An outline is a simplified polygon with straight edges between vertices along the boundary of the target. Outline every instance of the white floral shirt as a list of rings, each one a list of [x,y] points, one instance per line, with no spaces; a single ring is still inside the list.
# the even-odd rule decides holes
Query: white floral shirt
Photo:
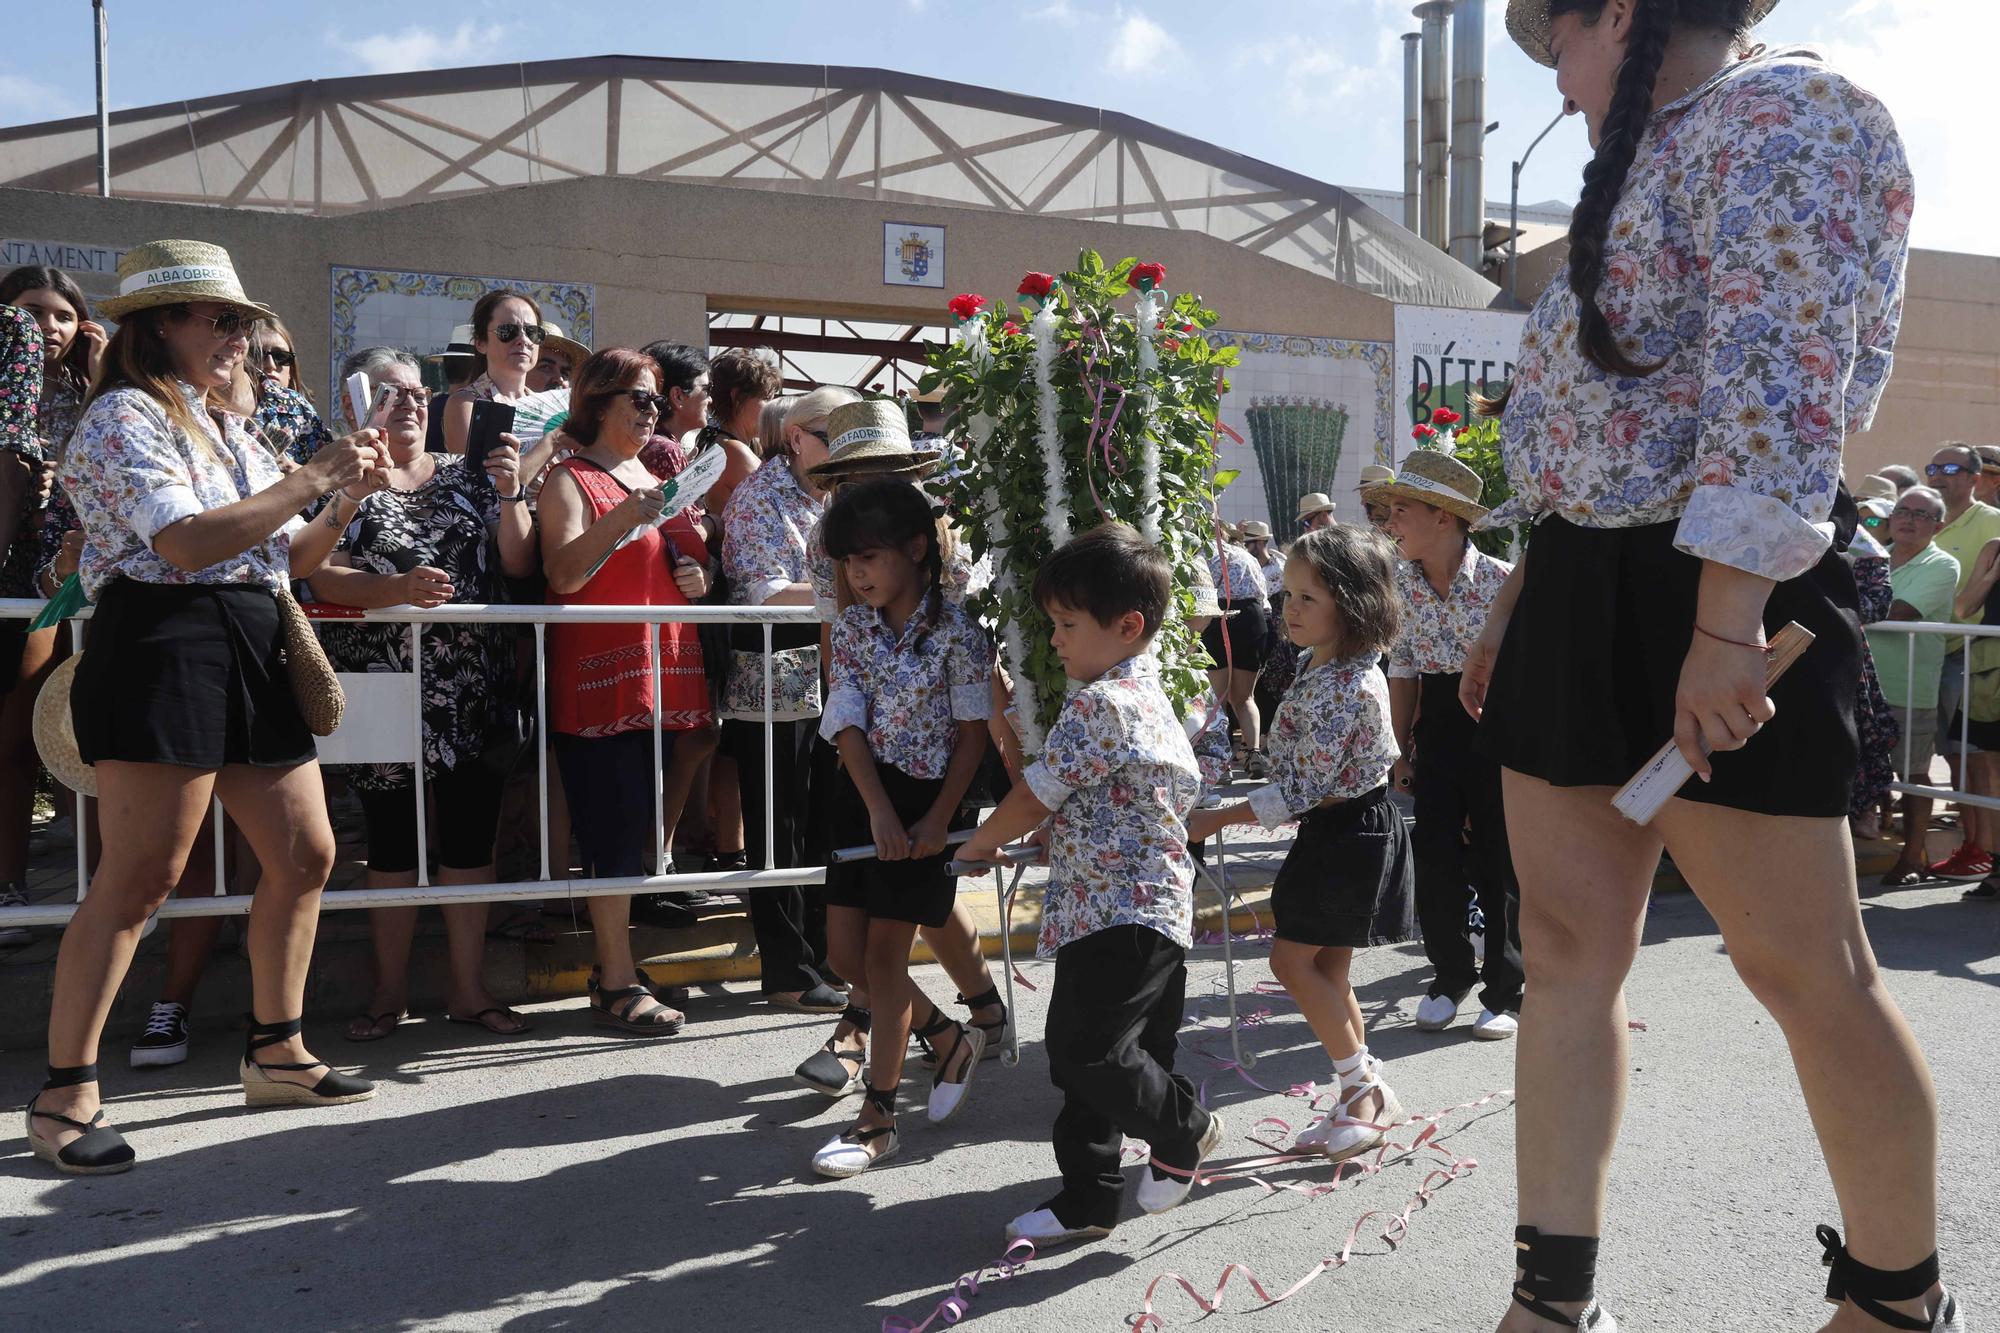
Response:
[[[1264,601],[1268,599],[1269,589],[1261,566],[1245,547],[1229,542],[1218,549],[1211,549],[1208,556],[1208,568],[1219,598],[1225,606],[1232,602],[1253,600]]]
[[[1577,344],[1577,300],[1564,281],[1551,283],[1527,319],[1500,438],[1515,496],[1484,521],[1497,527],[1555,513],[1583,527],[1616,528],[1679,520],[1675,545],[1690,554],[1775,579],[1795,578],[1820,560],[1832,540],[1824,527],[1839,478],[1843,440],[1868,426],[1886,381],[1903,301],[1913,181],[1895,125],[1882,104],[1805,50],[1770,51],[1737,64],[1653,115],[1611,219],[1599,303],[1633,357],[1666,364],[1638,380],[1609,376],[1583,359]]]
[[[1383,786],[1400,753],[1391,726],[1387,682],[1374,654],[1334,660],[1314,669],[1301,662],[1301,672],[1281,704],[1266,736],[1266,752],[1274,779],[1251,793],[1248,801],[1259,823],[1271,829],[1298,818],[1329,798],[1353,799]]]
[[[60,471],[60,481],[86,532],[79,572],[86,591],[93,600],[117,576],[154,584],[262,584],[275,589],[286,585],[290,538],[304,523],[294,516],[267,541],[192,574],[176,567],[153,551],[154,537],[173,522],[242,500],[275,484],[282,476],[271,453],[249,438],[241,418],[223,413],[220,428],[196,388],[176,381],[188,409],[210,432],[206,444],[189,439],[154,398],[135,388],[115,388],[93,401],[76,427]]]
[[[962,607],[968,598],[988,586],[992,580],[990,555],[973,562],[966,542],[960,540],[949,544],[944,562],[943,593],[951,604]],[[835,563],[825,550],[822,522],[814,524],[809,541],[808,570],[816,608],[822,621],[830,625],[836,621],[839,609]]]
[[[1191,946],[1193,861],[1187,847],[1185,821],[1200,794],[1201,777],[1193,751],[1158,678],[1156,661],[1143,654],[1125,660],[1071,696],[1047,737],[1042,756],[1025,770],[1024,779],[1035,796],[1054,813],[1048,823],[1050,868],[1037,955],[1051,958],[1061,946],[1114,926],[1142,924],[1184,948]]]
[[[1202,694],[1191,701],[1182,722],[1196,758],[1204,789],[1212,790],[1227,786],[1232,775],[1233,759],[1228,715],[1212,688],[1205,688]]]
[[[1483,554],[1468,541],[1463,559],[1445,597],[1439,596],[1417,561],[1400,561],[1395,579],[1403,617],[1400,632],[1388,655],[1387,674],[1392,679],[1411,679],[1421,674],[1456,673],[1462,669],[1466,654],[1483,629],[1490,605],[1511,572],[1513,565]]]
[[[760,606],[789,584],[808,582],[808,539],[822,514],[822,503],[807,493],[782,455],[774,455],[733,491],[723,516],[723,564],[732,605]]]
[[[849,727],[862,729],[875,763],[891,765],[918,779],[943,778],[958,740],[958,723],[986,721],[991,712],[991,650],[985,635],[962,609],[945,600],[935,626],[921,603],[897,635],[876,608],[860,602],[839,614],[832,628],[830,677],[820,733],[830,743]]]

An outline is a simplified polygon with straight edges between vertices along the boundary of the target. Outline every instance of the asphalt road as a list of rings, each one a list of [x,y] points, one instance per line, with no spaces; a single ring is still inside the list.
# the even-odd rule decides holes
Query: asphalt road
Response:
[[[13,1138],[0,1145],[0,1326],[43,1329],[874,1330],[892,1313],[922,1319],[961,1274],[999,1255],[1003,1222],[1044,1199],[1054,1167],[1045,1136],[1056,1104],[1039,1043],[1047,969],[1026,966],[1041,992],[1019,991],[1027,1041],[1019,1068],[984,1065],[964,1113],[942,1128],[908,1112],[900,1157],[847,1183],[817,1180],[807,1159],[852,1113],[790,1083],[789,1071],[822,1037],[825,1021],[770,1011],[741,986],[697,996],[685,1035],[647,1044],[594,1033],[577,1005],[541,1006],[532,1035],[507,1042],[432,1019],[371,1047],[348,1046],[327,1013],[315,1031],[320,1054],[365,1062],[383,1095],[362,1107],[246,1113],[235,1079],[236,1035],[204,1030],[186,1066],[142,1073],[107,1063],[114,1114],[143,1159],[124,1177],[57,1180]],[[1825,1317],[1813,1223],[1838,1219],[1777,1029],[1739,987],[1699,905],[1683,893],[1656,900],[1631,992],[1634,1074],[1599,1288],[1630,1330],[1816,1330]],[[1175,1271],[1209,1292],[1232,1261],[1247,1264],[1276,1292],[1332,1254],[1371,1208],[1351,1261],[1265,1311],[1239,1275],[1209,1330],[1490,1330],[1511,1278],[1512,1114],[1504,1098],[1445,1121],[1442,1148],[1479,1165],[1437,1191],[1394,1248],[1380,1234],[1444,1157],[1428,1149],[1314,1198],[1242,1181],[1203,1189],[1172,1215],[1130,1215],[1109,1240],[1043,1257],[973,1298],[968,1327],[1001,1330],[1120,1329],[1140,1311],[1149,1282]],[[2000,1318],[2000,1242],[1994,1241],[2000,910],[1961,904],[1954,886],[1871,899],[1867,914],[1878,951],[1935,1067],[1944,1105],[1944,1266],[1981,1328]],[[1416,1033],[1409,1020],[1426,972],[1417,946],[1368,952],[1355,965],[1373,1038],[1409,1111],[1437,1111],[1511,1086],[1512,1045],[1473,1043],[1464,1021],[1442,1037]],[[1290,1004],[1258,997],[1270,1016],[1244,1030],[1264,1093],[1195,1053],[1185,1057],[1232,1129],[1225,1159],[1259,1152],[1244,1136],[1267,1115],[1305,1123],[1291,1085],[1328,1077],[1326,1062]],[[23,1098],[41,1077],[38,1052],[0,1056],[0,1083]],[[1169,1280],[1154,1299],[1167,1328],[1192,1327],[1200,1312]],[[1219,988],[1220,962],[1212,950],[1193,962],[1191,996]],[[1274,1170],[1271,1181],[1326,1185],[1322,1166]],[[1270,974],[1256,954],[1239,972],[1244,989]],[[1183,1040],[1221,1052],[1223,1038],[1188,1029]],[[951,987],[927,967],[921,982],[944,999]],[[905,1099],[922,1103],[913,1065]]]

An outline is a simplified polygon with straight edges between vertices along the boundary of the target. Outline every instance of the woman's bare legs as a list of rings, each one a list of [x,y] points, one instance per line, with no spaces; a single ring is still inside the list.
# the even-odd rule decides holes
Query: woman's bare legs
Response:
[[[33,709],[42,685],[60,659],[56,651],[59,626],[26,635],[18,675],[13,688],[0,698],[0,884],[26,882],[29,831],[33,820],[34,791],[39,762],[32,735]]]
[[[1255,698],[1256,672],[1243,669],[1233,669],[1228,672],[1228,701],[1236,716],[1247,748],[1253,751],[1261,750],[1263,742],[1260,711]]]

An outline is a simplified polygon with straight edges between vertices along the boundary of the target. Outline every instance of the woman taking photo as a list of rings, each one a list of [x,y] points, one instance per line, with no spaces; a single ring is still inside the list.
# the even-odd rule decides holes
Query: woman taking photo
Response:
[[[14,307],[33,320],[42,341],[39,400],[19,404],[34,432],[23,448],[0,448],[0,584],[0,597],[47,597],[56,589],[45,584],[63,532],[76,525],[68,504],[51,488],[44,508],[44,471],[59,465],[108,338],[101,326],[90,320],[84,295],[71,278],[57,269],[32,266],[15,269],[0,279],[0,305]],[[22,906],[38,762],[31,734],[33,705],[48,674],[68,652],[68,627],[58,626],[28,634],[26,620],[0,621],[0,682],[13,687],[0,690],[0,906]],[[44,551],[43,527],[52,522],[56,550]],[[16,937],[0,929],[0,942],[19,943],[28,937],[24,927]]]
[[[240,1081],[250,1104],[332,1104],[371,1098],[374,1085],[333,1070],[310,1054],[301,1035],[304,989],[321,896],[335,850],[313,743],[287,675],[278,594],[287,578],[312,572],[291,558],[301,510],[340,489],[372,484],[379,462],[372,431],[345,437],[287,476],[229,417],[208,410],[204,395],[229,383],[247,352],[249,324],[271,312],[244,296],[225,250],[197,242],[163,241],[135,247],[119,263],[120,294],[103,305],[121,323],[62,466],[62,482],[85,526],[82,582],[96,604],[90,646],[75,674],[70,709],[80,756],[96,766],[104,837],[98,872],[61,941],[51,1003],[48,1082],[28,1107],[27,1131],[35,1154],[68,1174],[122,1172],[135,1161],[131,1147],[103,1121],[96,1065],[101,1029],[149,914],[171,892],[214,795],[238,824],[263,867],[246,933],[254,993]]]
[[[281,321],[274,319],[258,325],[252,335],[251,351],[243,370],[253,402],[239,405],[264,435],[265,440],[295,464],[308,461],[331,436],[299,375],[292,337]]]
[[[545,334],[538,305],[525,293],[501,289],[487,292],[474,306],[472,322],[473,346],[483,365],[482,372],[465,388],[454,392],[442,408],[447,451],[454,456],[465,452],[474,401],[489,400],[512,404],[528,396],[527,377],[536,365]],[[529,459],[527,474],[533,476],[533,459]]]
[[[763,626],[736,626],[724,694],[723,750],[736,764],[749,865],[787,869],[812,863],[824,850],[813,845],[809,800],[814,735],[820,711],[819,628],[815,625],[773,627],[772,697],[766,708]],[[824,387],[797,399],[761,467],[735,490],[723,518],[723,568],[732,605],[815,605],[809,569],[809,540],[824,505],[824,490],[811,474],[828,454],[828,418],[835,407],[861,400],[852,389]],[[838,1013],[846,1001],[822,976],[826,948],[825,911],[819,892],[792,887],[757,890],[748,899],[759,950],[763,995],[779,1007]],[[771,802],[772,858],[766,860],[765,721],[772,722]]]
[[[659,627],[659,661],[654,661],[648,624],[556,624],[549,631],[550,729],[587,878],[652,875],[661,827],[654,815],[656,711],[667,748],[685,734],[705,731],[712,716],[695,626],[663,622]],[[657,527],[665,497],[638,456],[652,439],[664,405],[657,364],[632,348],[608,348],[591,355],[578,370],[566,432],[579,448],[555,468],[540,495],[541,548],[552,601],[564,605],[687,605],[706,592],[705,544],[685,512]],[[684,1015],[658,1001],[638,975],[629,937],[630,899],[624,896],[596,896],[590,902],[600,972],[590,985],[593,1021],[635,1035],[669,1035],[680,1030]],[[663,811],[668,846],[680,811],[676,807]]]
[[[1854,856],[1844,825],[1857,758],[1854,709],[1862,655],[1854,579],[1818,523],[1852,532],[1854,506],[1838,488],[1844,431],[1865,429],[1886,379],[1900,310],[1912,181],[1888,111],[1808,51],[1747,49],[1744,34],[1775,0],[1510,0],[1508,30],[1586,120],[1595,151],[1571,222],[1568,281],[1550,285],[1529,316],[1501,417],[1502,451],[1516,497],[1488,522],[1536,521],[1526,555],[1497,597],[1461,682],[1485,752],[1502,765],[1528,977],[1517,1052],[1518,1274],[1504,1331],[1615,1326],[1593,1299],[1596,1254],[1627,1074],[1627,1017],[1622,993],[1662,845],[1718,924],[1733,967],[1785,1033],[1848,1237],[1821,1227],[1835,1330],[1963,1328],[1937,1270],[1937,1120],[1931,1079],[1911,1033],[1879,977],[1858,909]],[[1697,774],[1646,828],[1624,821],[1609,798],[1671,737]],[[1818,638],[1766,697],[1766,636],[1792,620]],[[1697,1323],[1796,1323],[1792,1300],[1741,1292],[1741,1313],[1697,1312]]]
[[[308,530],[339,535],[340,549],[311,579],[319,600],[363,608],[505,602],[505,576],[523,577],[538,560],[512,435],[490,451],[483,474],[472,475],[463,457],[424,452],[430,394],[410,353],[376,346],[357,352],[342,366],[342,379],[359,371],[395,395],[382,429],[388,456],[385,486],[355,502],[337,493]],[[424,626],[421,676],[425,793],[435,812],[429,846],[437,851],[440,884],[486,884],[494,881],[494,849],[504,775],[490,754],[511,722],[515,645],[505,626],[452,622]],[[363,807],[368,839],[368,888],[405,888],[417,884],[419,807],[411,764],[357,765],[346,774]],[[527,1030],[526,1020],[495,1001],[482,982],[487,904],[457,903],[444,906],[451,974],[446,1017],[510,1036]],[[346,1032],[356,1042],[384,1038],[407,1014],[408,970],[418,908],[378,908],[371,913],[377,969],[374,996]],[[329,625],[321,634],[337,670],[407,672],[411,669],[408,624]]]

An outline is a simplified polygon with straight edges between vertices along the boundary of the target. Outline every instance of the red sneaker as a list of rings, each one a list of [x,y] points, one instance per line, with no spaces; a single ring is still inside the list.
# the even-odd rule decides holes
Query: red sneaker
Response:
[[[1950,856],[1929,866],[1930,873],[1945,878],[1976,878],[1989,874],[1994,863],[1992,854],[1968,842],[1960,845]]]

